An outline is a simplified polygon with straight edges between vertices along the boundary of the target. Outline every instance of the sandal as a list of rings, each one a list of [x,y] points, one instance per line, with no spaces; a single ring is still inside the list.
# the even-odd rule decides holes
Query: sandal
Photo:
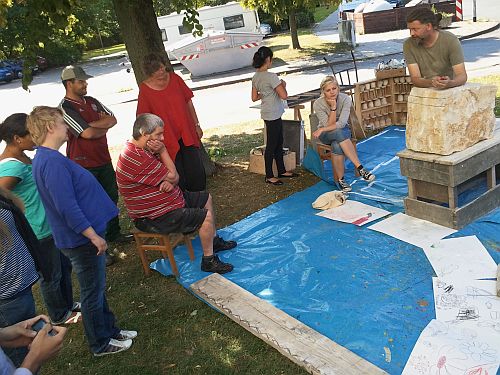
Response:
[[[275,185],[276,186],[283,185],[283,182],[282,181],[278,179],[275,181],[274,182],[269,180],[268,178],[265,178],[265,182],[269,184]]]
[[[299,174],[292,172],[287,172],[285,173],[290,173],[289,175],[283,174],[278,175],[279,178],[294,178],[299,176]]]

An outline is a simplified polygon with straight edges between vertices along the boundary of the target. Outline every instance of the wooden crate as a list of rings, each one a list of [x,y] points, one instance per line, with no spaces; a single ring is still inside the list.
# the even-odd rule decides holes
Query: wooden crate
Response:
[[[406,68],[398,68],[396,69],[391,69],[377,70],[375,73],[376,79],[379,80],[396,77],[406,76]]]
[[[249,172],[265,175],[264,155],[260,155],[250,154]],[[291,171],[295,170],[296,166],[296,152],[290,152],[283,156],[284,160],[285,168],[287,171]],[[273,162],[273,171],[275,176],[279,175],[278,174],[275,160]]]
[[[498,123],[493,138],[478,143],[465,150],[447,156],[443,156],[406,150],[399,152],[401,175],[408,177],[408,196],[405,200],[405,211],[408,215],[434,222],[452,228],[458,229],[466,225],[500,205],[500,186],[496,182],[496,177],[500,170],[500,127]],[[487,190],[478,197],[464,205],[459,206],[458,199],[459,194],[469,189],[477,181],[486,178]]]

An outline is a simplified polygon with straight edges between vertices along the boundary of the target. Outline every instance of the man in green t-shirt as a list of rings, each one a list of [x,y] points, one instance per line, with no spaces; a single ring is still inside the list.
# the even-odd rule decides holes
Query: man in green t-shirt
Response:
[[[433,87],[437,89],[444,89],[464,85],[467,80],[467,74],[465,69],[463,52],[458,38],[450,32],[439,30],[438,26],[441,16],[440,14],[436,15],[430,9],[419,7],[410,13],[407,18],[407,22],[411,37],[405,41],[403,49],[404,55],[413,84],[417,87]]]

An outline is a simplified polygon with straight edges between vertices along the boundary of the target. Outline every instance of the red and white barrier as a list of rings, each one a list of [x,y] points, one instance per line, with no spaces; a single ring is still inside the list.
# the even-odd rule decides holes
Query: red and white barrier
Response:
[[[463,19],[462,1],[463,0],[456,0],[456,17],[458,21],[462,21]]]
[[[245,49],[257,47],[259,46],[259,43],[255,42],[250,42],[252,43],[247,43],[240,46],[241,49]]]
[[[183,56],[181,57],[181,61],[187,60],[191,60],[199,58],[199,54],[191,54],[193,55],[189,55]]]

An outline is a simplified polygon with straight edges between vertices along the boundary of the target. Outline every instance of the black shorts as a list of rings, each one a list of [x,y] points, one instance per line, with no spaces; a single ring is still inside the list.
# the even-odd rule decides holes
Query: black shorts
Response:
[[[205,220],[208,210],[204,208],[208,200],[209,195],[208,191],[192,192],[183,192],[186,207],[173,210],[155,219],[142,218],[134,220],[135,226],[142,231],[152,233],[183,233],[185,234],[193,232],[199,229]]]

